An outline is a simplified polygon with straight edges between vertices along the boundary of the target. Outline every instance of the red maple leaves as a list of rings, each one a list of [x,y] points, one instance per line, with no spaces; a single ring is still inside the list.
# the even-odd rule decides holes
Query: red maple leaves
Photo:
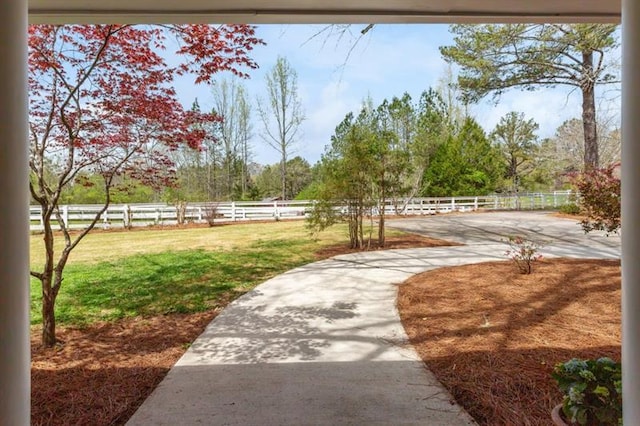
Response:
[[[36,178],[32,180],[32,195],[38,200],[46,197],[55,203],[61,187],[72,180],[82,169],[108,176],[129,173],[149,183],[159,185],[169,181],[172,164],[167,154],[182,144],[198,149],[206,135],[199,124],[217,120],[213,115],[186,110],[179,102],[172,84],[176,75],[193,73],[196,82],[208,82],[216,72],[227,71],[247,77],[246,70],[258,67],[249,55],[254,46],[264,43],[255,36],[255,28],[247,25],[223,25],[219,26],[197,25],[152,26],[112,25],[84,25],[62,26],[40,25],[29,27],[29,65],[31,168]],[[176,53],[181,59],[177,65],[169,66],[162,55],[167,45],[167,37],[175,37],[179,46]]]

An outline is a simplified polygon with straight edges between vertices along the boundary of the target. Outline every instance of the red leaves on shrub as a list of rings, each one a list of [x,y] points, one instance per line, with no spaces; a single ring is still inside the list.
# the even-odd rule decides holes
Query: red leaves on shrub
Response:
[[[619,174],[620,164],[615,164],[608,167],[599,169],[594,169],[575,176],[572,181],[576,186],[580,195],[580,205],[582,212],[586,217],[581,223],[585,232],[589,232],[593,230],[602,230],[609,234],[617,231],[621,225],[621,182]]]

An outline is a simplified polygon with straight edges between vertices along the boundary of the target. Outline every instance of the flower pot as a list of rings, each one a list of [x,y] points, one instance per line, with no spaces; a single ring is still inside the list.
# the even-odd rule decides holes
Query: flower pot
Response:
[[[553,409],[551,413],[551,418],[554,424],[558,426],[570,426],[564,419],[562,416],[562,410],[563,404],[557,404]]]

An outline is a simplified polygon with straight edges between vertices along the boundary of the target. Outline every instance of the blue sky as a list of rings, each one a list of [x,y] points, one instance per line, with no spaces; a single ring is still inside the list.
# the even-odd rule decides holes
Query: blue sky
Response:
[[[278,56],[286,57],[298,74],[298,88],[306,119],[303,124],[293,155],[300,155],[313,164],[320,158],[336,126],[348,112],[359,110],[364,99],[370,96],[376,105],[384,99],[402,95],[406,90],[416,101],[422,92],[431,86],[435,87],[446,72],[447,67],[438,50],[439,46],[452,44],[453,40],[446,25],[377,25],[360,41],[347,59],[353,41],[347,36],[340,41],[322,36],[311,38],[325,26],[297,25],[274,25],[258,26],[257,33],[268,45],[256,47],[252,55],[261,68],[250,72],[250,78],[243,81],[253,101],[259,96],[265,97],[265,75],[275,63]],[[578,92],[571,93],[565,89],[558,88],[529,92],[514,89],[503,95],[496,106],[489,98],[471,107],[470,112],[489,133],[501,117],[510,111],[524,112],[527,118],[534,118],[540,126],[539,137],[550,137],[564,120],[580,116],[581,97]],[[210,88],[202,85],[194,86],[189,79],[180,79],[176,87],[180,100],[188,107],[197,96],[202,109],[210,109],[213,104]],[[264,165],[279,161],[278,153],[263,142],[259,135],[263,130],[254,107],[254,119],[252,145],[253,160]],[[619,100],[602,104],[610,113],[619,116]],[[619,94],[611,91],[604,98],[617,98]],[[354,37],[363,26],[353,26]]]

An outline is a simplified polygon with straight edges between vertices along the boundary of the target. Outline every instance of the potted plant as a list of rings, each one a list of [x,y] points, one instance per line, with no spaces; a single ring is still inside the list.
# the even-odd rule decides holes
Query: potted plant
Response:
[[[556,407],[552,413],[552,418],[557,425],[568,424],[591,425],[622,425],[621,364],[606,357],[595,360],[587,360],[573,359],[556,365],[552,374],[564,396],[563,402]],[[564,416],[564,421],[558,415],[561,411]]]

